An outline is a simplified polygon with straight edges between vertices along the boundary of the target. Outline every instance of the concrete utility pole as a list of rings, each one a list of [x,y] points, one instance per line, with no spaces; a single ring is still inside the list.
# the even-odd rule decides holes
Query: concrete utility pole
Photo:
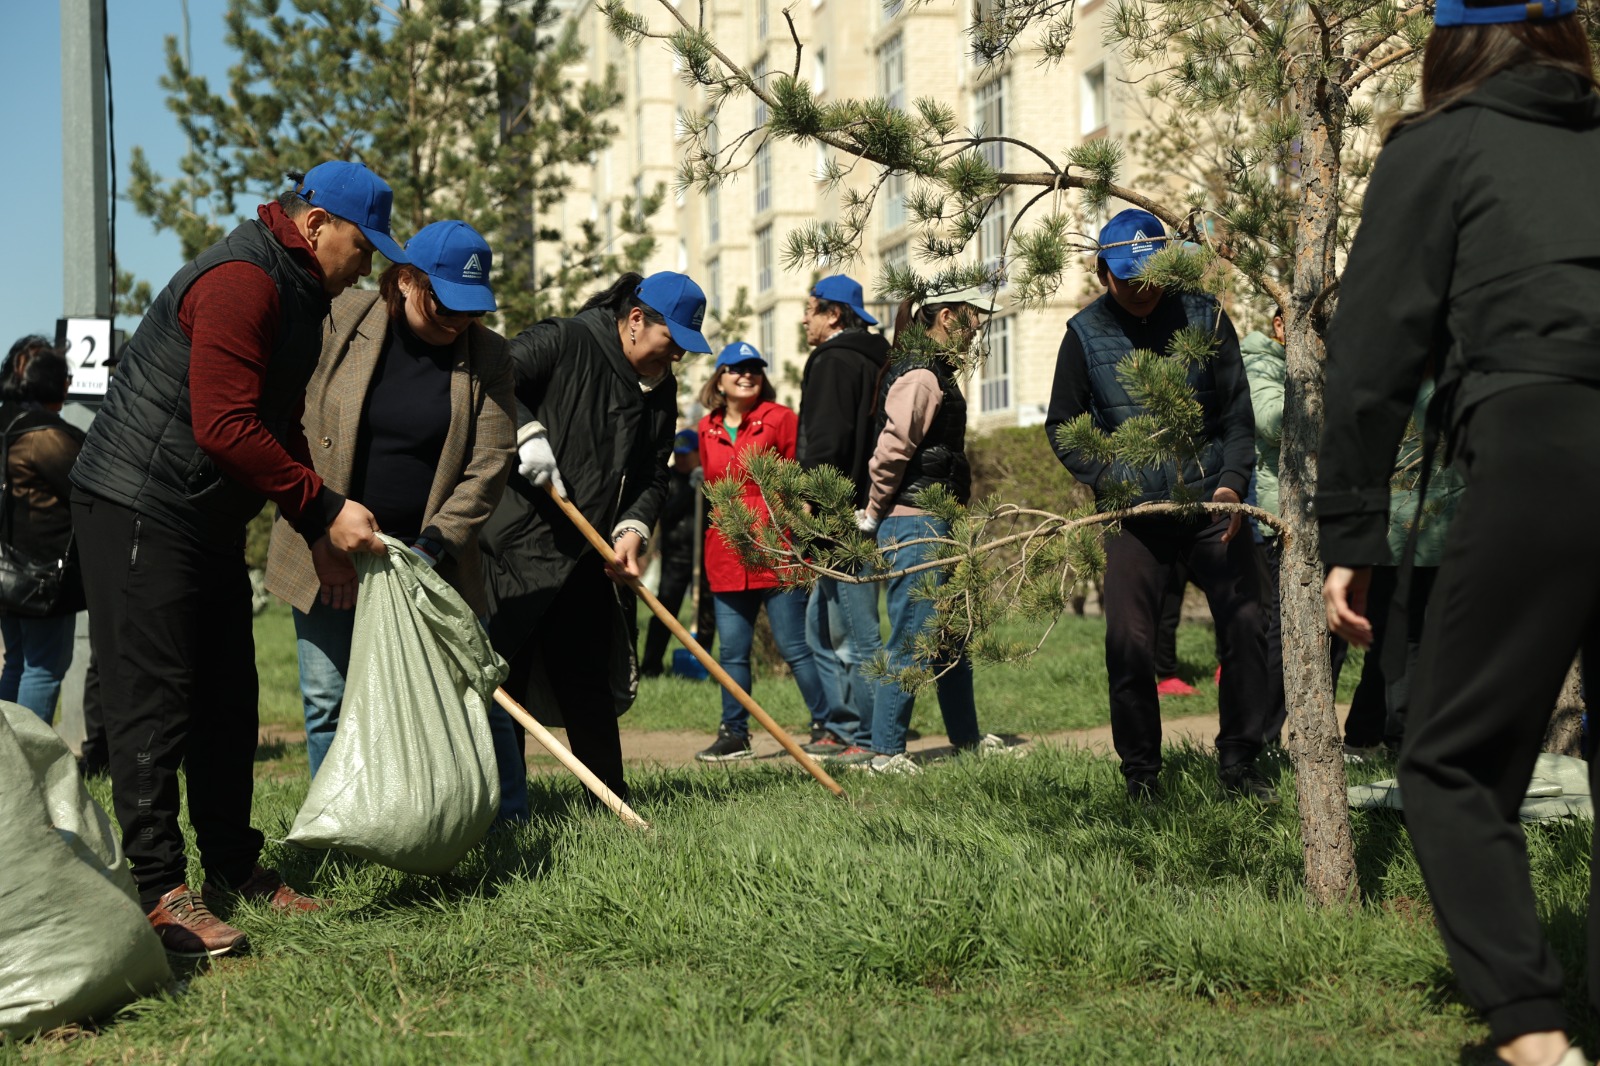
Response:
[[[105,0],[60,0],[62,63],[64,257],[64,318],[108,318],[112,315],[109,217],[106,85]],[[79,750],[85,735],[83,709],[86,673],[91,656],[87,612],[78,614],[72,664],[63,684],[57,730],[70,746]]]
[[[105,0],[60,0],[62,43],[62,76],[65,299],[64,317],[110,317],[111,282],[109,261],[107,136],[105,82]]]

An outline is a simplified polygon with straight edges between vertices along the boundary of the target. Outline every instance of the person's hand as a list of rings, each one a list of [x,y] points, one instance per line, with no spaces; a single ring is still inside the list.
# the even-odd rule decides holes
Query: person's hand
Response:
[[[518,449],[518,472],[538,488],[553,484],[562,498],[569,498],[555,460],[554,454],[546,434],[541,432],[530,436]]]
[[[1374,636],[1370,620],[1366,617],[1368,593],[1371,577],[1371,567],[1352,568],[1336,566],[1331,568],[1325,581],[1323,592],[1328,629],[1352,645],[1365,649],[1370,647]]]
[[[873,516],[865,509],[857,509],[855,513],[857,527],[862,534],[872,535],[876,533],[880,523],[879,519]]]
[[[644,541],[636,532],[626,531],[616,540],[612,548],[617,562],[608,565],[608,573],[612,580],[625,585],[629,584],[628,578],[641,579],[644,571],[643,557],[644,553]]]
[[[334,520],[329,526],[326,534],[334,548],[341,552],[365,551],[374,554],[386,554],[387,548],[378,536],[379,527],[372,513],[361,504],[353,500],[347,500]]]
[[[346,610],[354,607],[358,586],[358,576],[347,554],[339,551],[332,545],[329,535],[325,534],[311,545],[313,563],[320,585],[319,599],[324,605],[337,610]]]
[[[1228,520],[1229,524],[1228,528],[1221,538],[1224,543],[1230,542],[1237,534],[1243,524],[1244,516],[1243,512],[1236,511],[1229,515],[1219,515],[1214,521]],[[1242,502],[1237,492],[1230,488],[1220,487],[1213,493],[1212,502],[1219,503],[1239,504]]]

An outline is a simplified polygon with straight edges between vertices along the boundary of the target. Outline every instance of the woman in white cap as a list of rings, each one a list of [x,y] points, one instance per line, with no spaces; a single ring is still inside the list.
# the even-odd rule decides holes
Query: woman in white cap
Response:
[[[391,265],[380,277],[378,291],[350,289],[334,300],[321,361],[307,389],[304,425],[316,471],[330,488],[367,506],[382,531],[402,540],[452,584],[480,617],[487,613],[478,535],[502,493],[514,442],[512,380],[505,339],[478,321],[497,306],[489,280],[493,254],[484,239],[463,221],[441,221],[423,228],[407,244],[408,265]],[[340,583],[320,581],[304,539],[280,516],[272,531],[266,587],[293,607],[310,767],[315,775],[338,725],[353,634],[357,576],[351,566]],[[497,707],[489,708],[502,777],[523,772],[510,719]],[[501,816],[525,817],[525,789],[511,787]]]
[[[789,666],[817,729],[826,719],[829,707],[813,652],[806,636],[807,590],[787,587],[772,569],[747,567],[718,530],[709,527],[705,534],[704,566],[714,599],[721,666],[749,692],[752,688],[750,659],[755,623],[764,607],[776,646]],[[759,489],[745,472],[744,461],[749,454],[768,452],[787,459],[795,458],[798,420],[793,410],[776,402],[776,392],[765,372],[767,364],[754,346],[740,340],[724,347],[698,399],[709,410],[698,425],[701,462],[708,483],[732,477],[742,480],[742,500],[763,524],[770,515]],[[748,713],[728,691],[722,692],[722,719],[714,744],[696,754],[698,760],[712,762],[750,758]]]
[[[918,493],[939,485],[962,505],[970,499],[971,477],[965,446],[967,406],[951,356],[965,350],[981,328],[981,316],[991,313],[994,296],[976,287],[936,296],[918,306],[909,299],[897,311],[894,351],[881,373],[873,413],[873,451],[868,463],[869,489],[867,505],[857,513],[861,532],[875,534],[889,569],[898,572],[935,557],[932,543],[908,543],[950,535],[948,523],[917,504]],[[932,666],[947,734],[956,751],[1003,745],[1003,741],[979,735],[971,666],[964,653],[951,661],[926,663],[914,651],[914,643],[934,619],[935,604],[913,591],[946,582],[944,568],[914,574],[889,579],[885,588],[890,630],[887,650],[890,675],[915,666]],[[842,753],[841,762],[865,764],[877,772],[916,772],[905,748],[916,697],[892,682],[877,688],[870,750],[858,744]]]
[[[1428,423],[1446,430],[1465,484],[1429,600],[1398,769],[1405,818],[1453,969],[1466,1000],[1485,1015],[1500,1060],[1525,1066],[1576,1066],[1590,1061],[1570,1041],[1562,967],[1543,929],[1519,816],[1563,679],[1580,649],[1591,693],[1600,663],[1600,557],[1593,544],[1600,508],[1600,211],[1586,181],[1600,166],[1600,103],[1589,41],[1573,0],[1485,5],[1439,0],[1422,64],[1421,108],[1392,131],[1376,163],[1327,340],[1326,412],[1316,498],[1329,628],[1359,647],[1372,643],[1369,595],[1374,567],[1392,562],[1386,537],[1395,454],[1425,376],[1439,377]],[[1600,1003],[1600,916],[1589,914],[1587,995]],[[1402,560],[1398,599],[1406,597],[1410,560]],[[1567,914],[1579,901],[1563,897],[1554,906]]]

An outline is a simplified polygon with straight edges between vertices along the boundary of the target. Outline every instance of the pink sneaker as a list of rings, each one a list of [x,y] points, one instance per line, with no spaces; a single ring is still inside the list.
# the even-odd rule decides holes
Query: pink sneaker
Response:
[[[1214,679],[1215,685],[1220,689],[1220,685],[1222,673],[1222,668],[1220,663],[1215,672]]]
[[[1159,696],[1190,696],[1196,694],[1197,690],[1177,676],[1173,676],[1162,679],[1157,686]]]

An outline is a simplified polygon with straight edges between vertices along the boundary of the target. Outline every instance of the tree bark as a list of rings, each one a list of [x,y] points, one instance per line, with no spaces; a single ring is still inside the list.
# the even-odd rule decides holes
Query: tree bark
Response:
[[[1346,905],[1354,900],[1357,886],[1353,844],[1348,813],[1345,770],[1334,706],[1328,635],[1321,595],[1323,576],[1317,525],[1307,506],[1316,483],[1316,464],[1323,413],[1323,348],[1321,333],[1327,312],[1317,304],[1326,287],[1337,277],[1341,132],[1344,128],[1346,104],[1336,85],[1311,73],[1297,82],[1290,102],[1301,118],[1301,200],[1296,224],[1295,267],[1290,307],[1286,307],[1286,383],[1280,473],[1280,514],[1290,528],[1280,576],[1285,695],[1288,709],[1287,745],[1295,767],[1308,899],[1318,906]]]
[[[1581,758],[1582,718],[1586,709],[1583,694],[1580,660],[1574,662],[1561,689],[1555,710],[1548,727],[1543,748],[1545,752]]]

